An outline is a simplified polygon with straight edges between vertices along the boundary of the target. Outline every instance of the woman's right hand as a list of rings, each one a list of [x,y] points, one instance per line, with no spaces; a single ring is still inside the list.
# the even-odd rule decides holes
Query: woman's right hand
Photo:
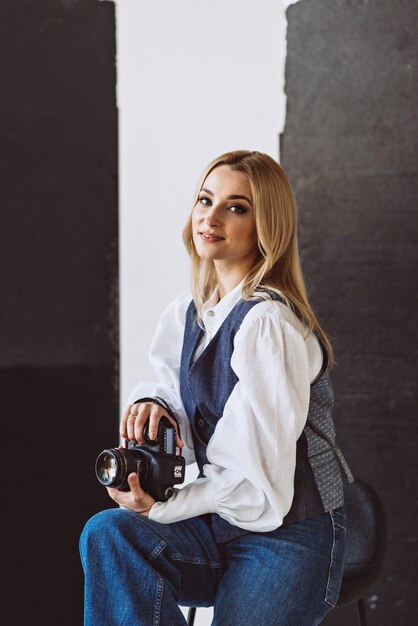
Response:
[[[157,435],[159,422],[162,416],[166,416],[171,423],[175,427],[176,433],[176,445],[179,449],[183,447],[183,443],[179,436],[178,426],[175,420],[169,416],[166,409],[159,405],[151,402],[143,402],[134,404],[128,404],[123,412],[120,427],[120,435],[124,440],[143,445],[145,442],[143,438],[143,432],[145,424],[149,419],[148,435],[151,440],[155,439]]]

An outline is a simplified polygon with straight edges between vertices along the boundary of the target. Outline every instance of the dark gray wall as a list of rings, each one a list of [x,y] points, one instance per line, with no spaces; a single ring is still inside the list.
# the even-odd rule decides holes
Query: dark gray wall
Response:
[[[417,405],[416,388],[417,292],[416,281],[417,205],[417,40],[418,4],[405,0],[302,0],[288,9],[288,49],[286,85],[288,104],[286,127],[281,143],[282,161],[294,185],[299,207],[303,263],[315,309],[334,342],[337,362],[334,373],[336,397],[335,413],[340,443],[356,475],[370,482],[380,494],[386,506],[389,525],[389,547],[383,576],[368,597],[369,626],[406,626],[418,623],[417,587]],[[324,622],[329,626],[353,626],[356,612],[352,605],[337,610]]]
[[[9,626],[74,626],[82,623],[82,572],[78,556],[78,535],[89,516],[111,502],[94,477],[94,459],[101,449],[117,443],[118,405],[117,374],[118,361],[117,338],[117,114],[115,100],[115,40],[114,5],[110,2],[66,0],[1,1],[0,7],[0,63],[1,85],[0,111],[1,303],[0,376],[2,423],[2,512],[1,559],[3,575],[0,608],[0,622]]]

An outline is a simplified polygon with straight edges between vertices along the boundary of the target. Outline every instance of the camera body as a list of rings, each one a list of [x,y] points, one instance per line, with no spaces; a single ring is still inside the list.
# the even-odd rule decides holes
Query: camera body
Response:
[[[176,435],[175,429],[166,416],[162,416],[160,420],[156,440],[151,440],[148,435],[148,421],[144,427],[143,436],[146,444],[142,445],[130,443],[124,448],[113,448],[102,451],[97,458],[95,466],[96,476],[100,483],[108,487],[117,488],[121,491],[129,491],[129,486],[127,480],[129,474],[135,472],[140,480],[141,487],[157,501],[166,501],[174,492],[173,485],[183,483],[185,474],[185,459],[176,453],[175,441]]]

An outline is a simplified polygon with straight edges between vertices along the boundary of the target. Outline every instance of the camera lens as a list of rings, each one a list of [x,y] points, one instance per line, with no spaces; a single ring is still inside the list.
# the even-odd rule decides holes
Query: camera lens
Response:
[[[103,452],[100,456],[97,462],[96,469],[97,476],[99,480],[102,484],[107,485],[112,484],[117,475],[118,471],[118,464],[114,456],[107,452]]]
[[[124,450],[116,448],[104,450],[99,456],[96,461],[96,477],[102,485],[110,487],[118,487],[123,482],[127,475],[128,468]]]

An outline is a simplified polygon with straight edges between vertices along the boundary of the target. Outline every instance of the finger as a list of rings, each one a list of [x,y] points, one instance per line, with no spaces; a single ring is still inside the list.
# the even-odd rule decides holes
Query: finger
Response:
[[[139,477],[136,473],[132,473],[128,475],[128,482],[130,489],[132,495],[135,500],[138,501],[143,498],[146,494],[140,485]]]
[[[155,502],[154,498],[147,493],[141,488],[139,478],[136,473],[131,473],[128,477],[128,482],[130,489],[131,502],[133,499],[134,505],[134,509],[138,512],[142,514],[147,514],[150,509]]]
[[[127,421],[133,405],[132,404],[128,404],[125,408],[122,415],[120,425],[120,430],[119,428],[120,435],[123,439],[127,439],[128,438],[127,431]]]
[[[127,430],[127,437],[129,441],[136,441],[135,436],[135,424],[138,417],[139,410],[138,405],[133,405],[127,419],[126,432]]]
[[[144,403],[139,406],[138,414],[135,421],[134,428],[134,437],[137,442],[143,444],[145,443],[143,436],[144,427],[146,423],[149,418],[151,410],[154,405],[149,403]]]
[[[164,410],[160,407],[154,404],[150,413],[148,431],[149,437],[152,441],[156,438],[158,431],[158,427],[161,417],[164,413]]]

